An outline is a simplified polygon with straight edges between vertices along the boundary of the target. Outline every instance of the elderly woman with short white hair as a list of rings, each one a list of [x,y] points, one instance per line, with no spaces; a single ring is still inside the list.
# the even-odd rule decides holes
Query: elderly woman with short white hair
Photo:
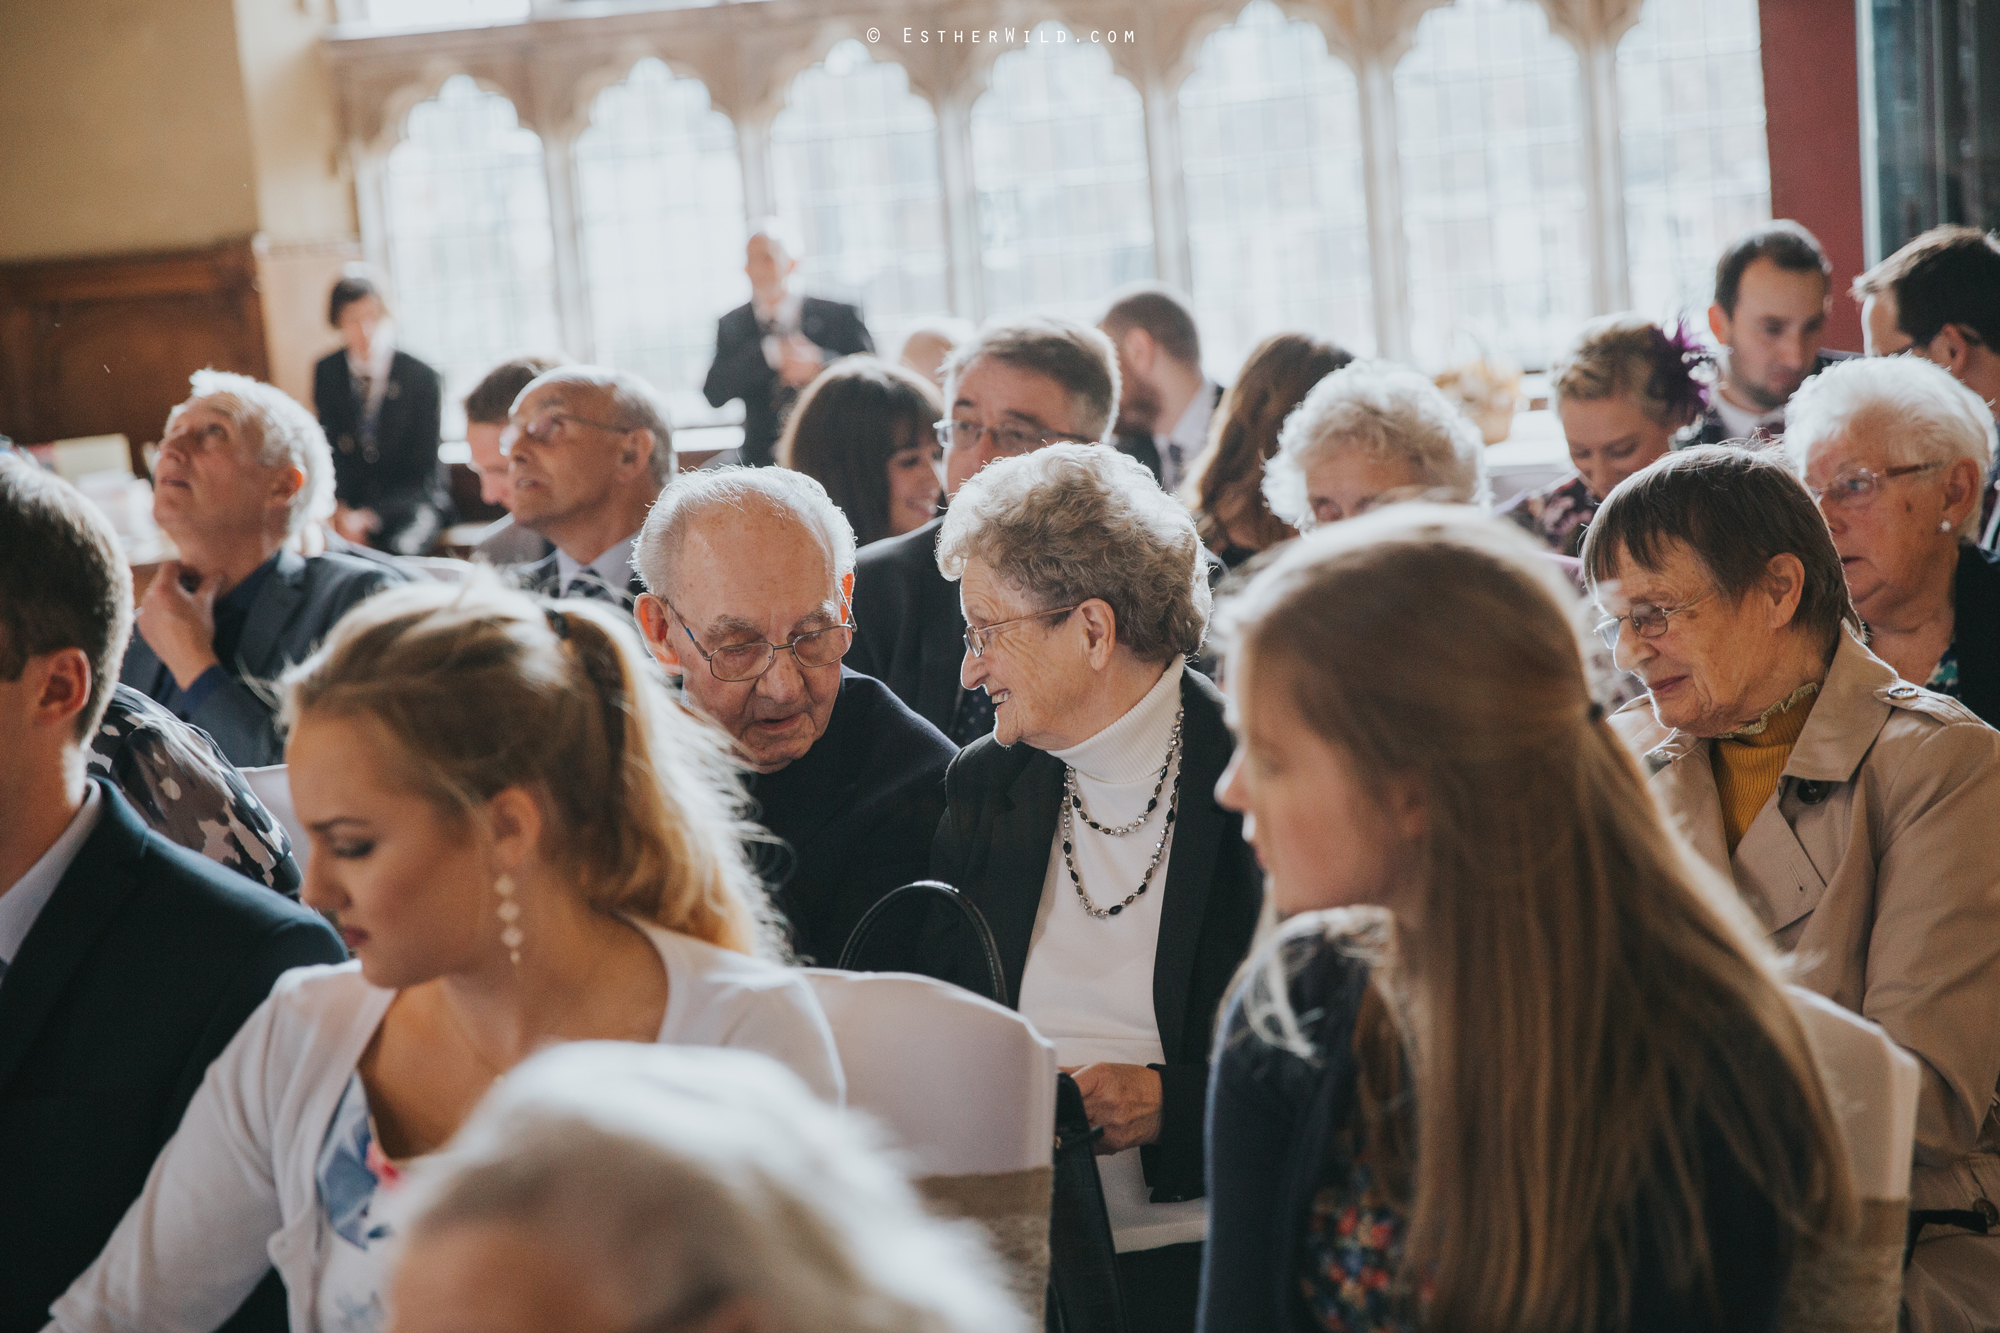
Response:
[[[1215,1014],[1254,934],[1263,878],[1241,836],[1241,818],[1219,807],[1213,791],[1232,750],[1219,692],[1186,661],[1202,647],[1211,608],[1207,561],[1190,514],[1137,461],[1101,446],[1062,444],[993,463],[962,486],[939,532],[938,567],[959,584],[967,626],[962,685],[987,691],[995,706],[995,730],[959,754],[946,775],[947,811],[933,847],[932,875],[956,887],[985,914],[999,949],[1010,1002],[1038,1026],[1077,1081],[1093,1126],[1132,1330],[1193,1328],[1205,1220],[1202,1121]],[[937,958],[930,971],[953,976],[954,959]]]
[[[1994,452],[1994,422],[1984,401],[1941,368],[1911,356],[1841,361],[1806,382],[1788,406],[1785,447],[1825,514],[1856,611],[1866,625],[1868,648],[1905,679],[1958,699],[1990,725],[2000,725],[2000,558],[1977,547],[1982,492]]]
[[[1379,361],[1355,361],[1321,380],[1287,419],[1265,474],[1264,493],[1275,515],[1303,531],[1315,525],[1353,518],[1383,504],[1415,498],[1484,505],[1489,501],[1483,442],[1478,430],[1435,384],[1418,372]]]
[[[927,1216],[912,1189],[852,1116],[818,1102],[799,1079],[774,1061],[742,1051],[649,1048],[616,1041],[562,1046],[531,1057],[497,1085],[445,1150],[423,1164],[392,1208],[410,1229],[390,1300],[392,1333],[635,1333],[1026,1333],[1026,1320],[1005,1293],[975,1231]]]

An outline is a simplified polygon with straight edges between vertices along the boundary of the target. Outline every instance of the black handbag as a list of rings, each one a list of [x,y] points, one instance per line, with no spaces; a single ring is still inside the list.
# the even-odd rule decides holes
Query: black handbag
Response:
[[[1045,1324],[1050,1333],[1126,1333],[1127,1322],[1122,1300],[1114,1244],[1096,1158],[1095,1146],[1103,1131],[1089,1125],[1080,1088],[1068,1074],[1058,1074],[1057,1084],[1050,1248],[1050,1287]]]

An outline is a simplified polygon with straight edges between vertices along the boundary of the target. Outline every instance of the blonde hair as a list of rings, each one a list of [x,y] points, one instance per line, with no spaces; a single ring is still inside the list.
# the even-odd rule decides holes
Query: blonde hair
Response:
[[[1676,432],[1700,420],[1704,406],[1703,387],[1681,343],[1650,319],[1636,314],[1616,314],[1588,321],[1556,359],[1549,374],[1555,400],[1597,401],[1621,395],[1628,397],[1650,421]]]
[[[388,1205],[408,1226],[411,1247],[457,1228],[496,1224],[523,1226],[551,1249],[632,1328],[681,1327],[733,1298],[749,1296],[784,1333],[1026,1333],[1028,1322],[1006,1293],[986,1242],[973,1224],[933,1218],[861,1118],[819,1102],[792,1072],[762,1056],[738,1050],[589,1042],[564,1044],[531,1057],[495,1086],[445,1150],[424,1162]]]
[[[1222,625],[1247,691],[1285,691],[1304,725],[1347,758],[1361,792],[1407,780],[1420,792],[1427,823],[1411,889],[1416,930],[1343,916],[1299,925],[1254,963],[1244,1008],[1266,1040],[1298,1047],[1282,969],[1301,930],[1375,961],[1374,990],[1356,1025],[1361,1114],[1387,1157],[1381,1177],[1407,1183],[1409,1271],[1435,1281],[1425,1321],[1435,1328],[1553,1332],[1602,1328],[1629,1305],[1633,1250],[1651,1245],[1672,1281],[1713,1293],[1696,1130],[1708,1125],[1803,1243],[1852,1231],[1857,1216],[1844,1151],[1803,1032],[1781,989],[1775,957],[1730,885],[1698,862],[1665,827],[1633,759],[1592,702],[1572,592],[1528,539],[1510,526],[1448,506],[1407,505],[1331,527],[1292,544],[1225,609]],[[1422,673],[1382,666],[1423,661]]]
[[[744,791],[723,737],[670,701],[625,618],[613,609],[574,599],[557,606],[512,589],[484,571],[461,584],[415,583],[384,591],[343,616],[318,652],[287,675],[283,683],[286,726],[309,714],[374,718],[402,750],[404,776],[422,797],[467,817],[504,788],[523,787],[542,805],[546,818],[541,852],[598,910],[624,913],[744,954],[777,952],[768,903],[745,855]]]

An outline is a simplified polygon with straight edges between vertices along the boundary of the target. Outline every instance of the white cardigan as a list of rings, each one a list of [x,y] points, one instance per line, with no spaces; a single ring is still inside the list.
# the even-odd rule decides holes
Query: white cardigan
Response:
[[[237,1309],[271,1265],[287,1287],[290,1328],[303,1332],[315,1328],[316,1266],[326,1220],[317,1198],[315,1166],[338,1102],[396,994],[367,984],[355,963],[289,970],[209,1068],[182,1121],[101,1255],[53,1306],[51,1330],[117,1333],[211,1333]],[[786,1064],[822,1097],[839,1104],[845,1089],[831,1031],[804,976],[770,961],[735,953],[638,922],[658,948],[668,977],[668,998],[659,1040],[663,1044],[722,1046],[758,1050]]]

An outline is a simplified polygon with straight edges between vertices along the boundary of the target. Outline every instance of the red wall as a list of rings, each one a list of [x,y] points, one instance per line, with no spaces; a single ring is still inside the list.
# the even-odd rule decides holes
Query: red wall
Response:
[[[1846,295],[1851,280],[1865,267],[1856,6],[1853,0],[1761,0],[1759,8],[1773,217],[1795,219],[1815,234],[1833,263],[1834,296],[1825,346],[1859,352],[1862,340],[1858,306]]]

